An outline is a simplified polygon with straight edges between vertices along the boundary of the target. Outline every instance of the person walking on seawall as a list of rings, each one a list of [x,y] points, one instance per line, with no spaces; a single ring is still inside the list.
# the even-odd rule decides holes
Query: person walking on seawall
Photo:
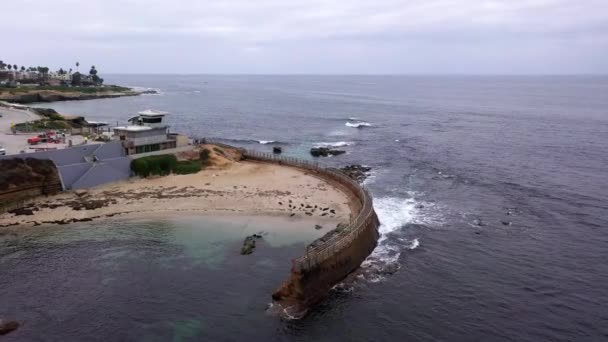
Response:
[[[88,140],[88,137],[86,136],[84,136],[84,144],[87,144]]]

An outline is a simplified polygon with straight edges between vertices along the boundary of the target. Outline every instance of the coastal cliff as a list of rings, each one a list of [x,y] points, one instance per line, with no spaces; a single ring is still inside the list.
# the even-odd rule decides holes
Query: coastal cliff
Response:
[[[0,88],[0,101],[5,101],[13,103],[25,104],[41,102],[49,102],[75,100],[85,100],[107,98],[113,98],[127,96],[135,96],[143,94],[158,93],[154,90],[146,90],[140,91],[129,88],[114,86],[106,86],[102,87],[46,87],[43,89],[30,88],[32,89],[22,88]]]

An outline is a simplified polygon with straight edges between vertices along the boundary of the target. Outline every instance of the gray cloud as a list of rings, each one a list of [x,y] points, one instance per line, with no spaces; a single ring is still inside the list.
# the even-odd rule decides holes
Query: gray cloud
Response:
[[[21,65],[47,64],[52,67],[67,67],[78,59],[84,65],[94,64],[109,72],[211,73],[608,73],[608,0],[507,0],[503,1],[445,0],[347,0],[333,1],[311,0],[223,0],[171,0],[23,0],[3,4],[3,17],[0,27],[5,34],[0,59]]]

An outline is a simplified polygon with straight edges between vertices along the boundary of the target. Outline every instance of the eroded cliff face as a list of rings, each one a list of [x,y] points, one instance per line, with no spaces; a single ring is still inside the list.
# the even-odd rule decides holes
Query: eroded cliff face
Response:
[[[14,205],[21,206],[21,202],[41,195],[45,195],[54,194],[62,190],[61,182],[58,171],[54,164],[51,160],[40,160],[31,158],[25,159],[6,159],[0,160],[0,212],[12,209]]]

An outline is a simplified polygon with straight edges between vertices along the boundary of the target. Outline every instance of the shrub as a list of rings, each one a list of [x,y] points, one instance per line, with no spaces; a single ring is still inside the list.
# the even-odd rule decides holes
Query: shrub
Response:
[[[150,174],[150,170],[146,158],[139,158],[141,159],[136,159],[131,162],[131,170],[137,175],[142,177],[146,177]]]
[[[181,174],[179,175],[187,174],[191,174],[199,172],[201,169],[201,163],[198,161],[181,161],[183,162],[178,162],[173,171],[174,171],[175,174]]]
[[[160,155],[156,156],[150,156],[137,159],[133,160],[131,164],[131,170],[136,174],[143,177],[146,177],[150,175],[167,175],[171,173],[174,169],[177,163],[177,158],[173,155]]]
[[[53,114],[49,114],[48,117],[50,120],[55,121],[59,120],[63,120],[63,118],[60,114],[56,114],[57,113]]]
[[[172,172],[176,174],[190,174],[199,172],[202,168],[203,164],[200,160],[190,161],[182,161],[178,162],[176,156],[170,154],[166,155],[150,156],[136,159],[131,162],[131,169],[137,176],[146,177],[150,175],[162,175],[160,176],[168,175]]]

